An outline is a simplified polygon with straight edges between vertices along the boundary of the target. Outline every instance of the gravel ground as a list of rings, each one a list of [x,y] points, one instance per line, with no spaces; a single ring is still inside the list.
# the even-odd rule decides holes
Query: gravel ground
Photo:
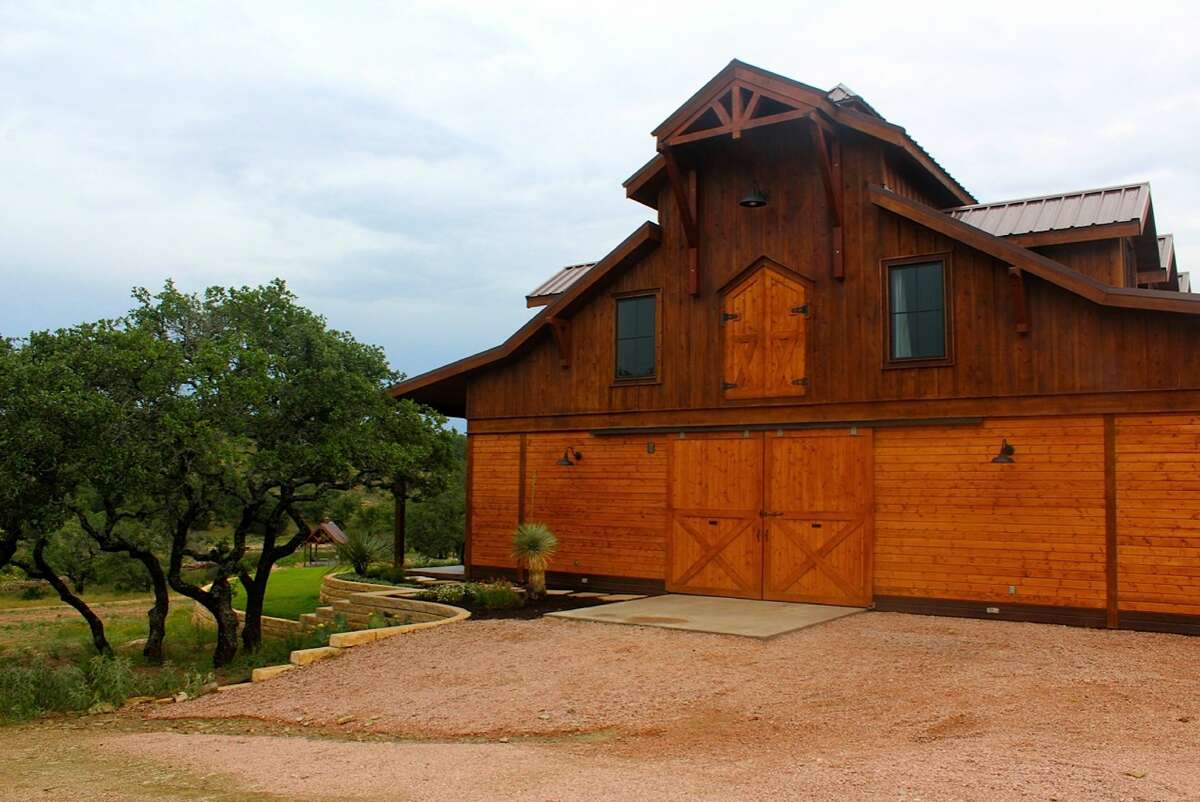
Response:
[[[960,799],[1167,800],[1200,798],[1200,638],[871,613],[851,617],[767,641],[559,620],[469,622],[394,638],[253,687],[154,710],[155,718],[254,718],[269,723],[313,726],[324,738],[179,734],[122,734],[101,740],[101,748],[232,775],[248,786],[299,798],[528,799]],[[360,737],[390,742],[354,743]]]

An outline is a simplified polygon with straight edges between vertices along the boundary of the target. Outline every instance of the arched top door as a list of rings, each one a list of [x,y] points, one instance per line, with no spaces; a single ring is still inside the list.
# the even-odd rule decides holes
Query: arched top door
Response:
[[[806,363],[809,311],[809,288],[806,282],[769,262],[765,262],[729,288],[724,296],[722,306],[724,364],[722,385],[726,399],[804,396],[809,388]]]

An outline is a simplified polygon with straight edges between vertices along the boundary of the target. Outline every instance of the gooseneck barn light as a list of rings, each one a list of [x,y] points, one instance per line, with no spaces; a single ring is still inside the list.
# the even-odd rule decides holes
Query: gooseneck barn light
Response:
[[[767,196],[756,184],[751,192],[742,198],[739,202],[740,206],[746,208],[760,208],[766,205],[768,201]]]
[[[583,455],[571,446],[568,446],[564,451],[563,455],[556,463],[557,465],[564,466],[571,466],[582,460]]]
[[[1004,438],[998,454],[991,461],[992,463],[1003,464],[1010,464],[1015,462],[1013,455],[1016,449]]]

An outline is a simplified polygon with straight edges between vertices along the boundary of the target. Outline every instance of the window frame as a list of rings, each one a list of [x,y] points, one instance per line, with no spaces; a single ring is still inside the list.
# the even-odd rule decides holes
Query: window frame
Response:
[[[894,369],[945,366],[953,365],[955,360],[953,313],[953,270],[952,251],[942,251],[911,256],[887,258],[880,260],[880,282],[882,297],[882,319],[883,369]],[[942,265],[943,285],[943,319],[944,355],[935,357],[916,357],[896,358],[892,357],[892,307],[890,273],[891,269],[940,261]]]
[[[612,351],[611,356],[612,377],[611,386],[622,387],[657,384],[661,382],[661,349],[662,339],[661,288],[647,289],[612,293],[611,340]],[[618,309],[621,301],[646,297],[654,298],[654,371],[650,376],[628,377],[620,377],[617,373],[618,366],[617,362],[619,349]]]

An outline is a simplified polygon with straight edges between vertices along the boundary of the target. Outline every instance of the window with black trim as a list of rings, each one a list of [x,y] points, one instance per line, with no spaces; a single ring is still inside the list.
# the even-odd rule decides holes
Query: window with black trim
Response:
[[[889,265],[887,271],[889,342],[889,360],[896,361],[944,359],[948,357],[947,334],[945,264],[943,260],[923,261]]]
[[[615,376],[617,380],[628,380],[654,378],[656,373],[656,294],[616,298],[616,355]]]

